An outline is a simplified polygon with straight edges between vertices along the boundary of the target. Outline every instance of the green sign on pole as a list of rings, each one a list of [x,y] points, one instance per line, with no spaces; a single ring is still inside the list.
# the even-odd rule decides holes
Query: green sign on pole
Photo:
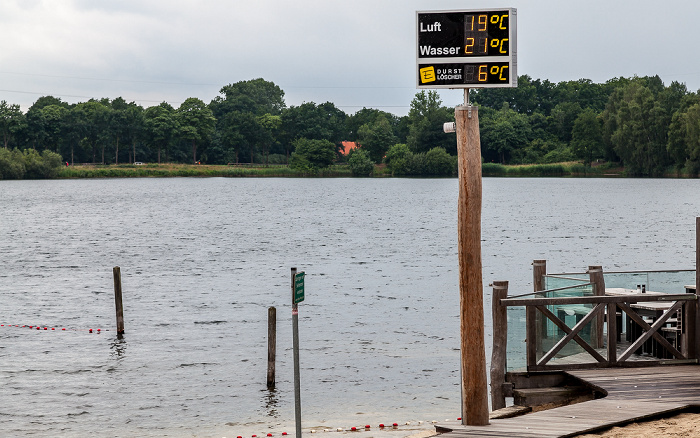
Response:
[[[297,304],[304,301],[304,280],[305,272],[300,272],[295,275],[294,283],[294,287],[293,304]]]

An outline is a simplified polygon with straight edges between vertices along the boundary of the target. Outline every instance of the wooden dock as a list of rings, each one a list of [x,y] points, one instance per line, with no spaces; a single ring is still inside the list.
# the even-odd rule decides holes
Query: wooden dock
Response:
[[[680,365],[642,368],[609,368],[569,371],[569,374],[584,381],[607,394],[604,398],[505,419],[492,419],[489,426],[463,426],[457,422],[440,424],[437,431],[452,430],[442,434],[440,438],[491,437],[524,438],[545,437],[569,437],[652,418],[671,414],[691,407],[700,407],[700,365]]]

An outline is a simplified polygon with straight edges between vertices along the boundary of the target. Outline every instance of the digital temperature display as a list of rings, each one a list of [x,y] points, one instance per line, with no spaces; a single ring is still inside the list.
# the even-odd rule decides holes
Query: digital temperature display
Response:
[[[512,87],[517,86],[516,49],[516,9],[476,10],[417,12],[417,88],[449,88]]]

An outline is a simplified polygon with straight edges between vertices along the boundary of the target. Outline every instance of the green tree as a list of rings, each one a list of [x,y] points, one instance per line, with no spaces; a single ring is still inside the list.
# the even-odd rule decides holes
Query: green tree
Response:
[[[0,149],[0,179],[22,179],[25,173],[24,158],[22,152],[16,148],[12,150],[3,148],[4,149]]]
[[[433,90],[426,92],[423,90],[416,94],[412,101],[408,116],[408,123],[409,133],[407,139],[407,143],[410,149],[414,152],[424,152],[434,147],[442,147],[453,155],[456,155],[456,138],[455,134],[445,134],[443,130],[443,126],[445,122],[454,121],[454,110],[442,107],[440,98],[437,92]]]
[[[484,117],[480,117],[480,123],[481,127],[480,131],[482,155],[485,161],[493,161],[496,159],[502,164],[510,163],[511,157],[516,156],[518,151],[522,151],[529,143],[531,139],[531,129],[527,115],[517,113],[504,103],[501,109],[495,112],[484,112]]]
[[[294,141],[294,151],[291,156],[289,164],[291,168],[310,173],[315,173],[320,169],[326,168],[332,164],[336,156],[336,146],[331,142],[327,140],[318,140],[301,138]]]
[[[70,110],[70,106],[68,103],[64,102],[59,98],[51,96],[42,96],[35,101],[29,109],[42,109],[47,106],[52,105],[60,106]]]
[[[210,107],[217,119],[226,114],[234,111],[249,112],[259,116],[268,113],[274,115],[279,115],[285,107],[284,98],[284,92],[276,85],[272,82],[266,81],[261,78],[252,80],[242,81],[222,87],[220,91],[221,96],[218,96],[211,102]]]
[[[127,108],[119,111],[123,114],[122,123],[122,136],[124,136],[125,142],[130,141],[132,149],[131,154],[131,163],[138,161],[136,145],[143,139],[145,131],[144,120],[144,108],[133,102],[128,104]]]
[[[0,103],[0,133],[2,133],[4,149],[7,149],[10,142],[17,132],[24,128],[26,124],[26,120],[18,104],[9,104],[3,99]]]
[[[552,109],[551,116],[554,132],[560,140],[567,143],[571,141],[573,125],[582,110],[578,102],[567,102],[569,101],[559,103]]]
[[[354,176],[362,176],[364,177],[369,176],[373,173],[375,164],[372,160],[366,150],[356,148],[350,152],[350,156],[348,160],[348,164]]]
[[[353,141],[357,141],[360,127],[364,125],[372,125],[380,118],[385,118],[391,126],[392,130],[395,134],[402,129],[401,125],[402,119],[388,112],[376,109],[363,107],[362,109],[347,117],[345,122],[346,126],[345,128],[346,136],[345,140]]]
[[[180,136],[185,139],[191,141],[193,162],[195,165],[197,162],[197,142],[205,142],[210,138],[215,129],[216,121],[211,110],[206,105],[203,101],[197,98],[187,98],[176,111],[177,120],[180,131]]]
[[[219,122],[219,130],[220,134],[219,141],[219,146],[222,150],[221,154],[226,158],[225,161],[238,163],[244,152],[248,152],[250,157],[249,162],[253,163],[259,134],[256,117],[253,113],[238,111],[234,111],[225,115]]]
[[[175,137],[179,129],[179,125],[177,119],[171,106],[164,102],[157,106],[147,108],[144,112],[144,128],[146,137],[152,146],[156,148],[157,152],[157,158],[159,165],[161,162],[161,151],[165,149],[167,158],[171,140]]]
[[[585,165],[589,166],[594,158],[601,157],[603,152],[602,127],[598,115],[592,108],[588,108],[582,111],[576,119],[573,125],[572,132],[571,151],[577,158],[583,160]]]
[[[209,106],[217,120],[217,132],[215,136],[216,142],[214,154],[227,162],[238,162],[247,153],[252,164],[255,160],[257,147],[261,145],[266,134],[261,132],[262,128],[258,123],[258,117],[268,114],[279,117],[285,108],[284,93],[275,83],[259,79],[254,79],[224,86],[220,91],[221,95],[212,100]]]
[[[307,102],[296,107],[292,106],[284,111],[281,116],[280,139],[288,156],[292,152],[295,140],[302,138],[332,141],[338,148],[341,142],[347,139],[346,132],[346,123],[347,115],[333,104],[329,102],[318,105],[312,102]]]
[[[35,149],[43,149],[47,148],[46,141],[48,137],[46,130],[46,121],[43,113],[41,109],[34,109],[30,108],[26,113],[27,127],[27,142]]]
[[[84,125],[84,139],[92,152],[92,162],[96,164],[96,153],[99,144],[102,154],[102,164],[104,164],[104,157],[105,145],[108,140],[109,135],[108,130],[111,108],[105,106],[102,102],[92,100],[79,104],[75,107],[80,109],[84,115],[83,121]]]
[[[25,169],[24,177],[30,179],[37,179],[52,178],[57,175],[62,165],[62,160],[61,156],[53,152],[46,150],[40,154],[34,149],[29,149],[23,150],[23,157],[22,157]]]
[[[65,157],[68,151],[70,151],[71,160],[70,161],[71,165],[74,165],[76,152],[78,154],[79,162],[85,162],[85,157],[84,152],[81,148],[81,142],[87,135],[88,122],[84,106],[77,105],[65,112],[57,111],[57,115],[62,115],[60,130],[62,139],[60,145],[62,151],[61,155]]]
[[[409,165],[412,159],[413,154],[410,149],[406,144],[395,144],[389,148],[384,159],[384,161],[387,167],[392,173],[392,175],[405,175],[408,173]]]
[[[670,162],[666,147],[668,130],[671,118],[664,107],[658,103],[652,91],[658,88],[656,81],[639,78],[622,87],[615,90],[603,113],[603,117],[606,127],[604,134],[609,136],[609,141],[616,154],[620,157],[628,171],[633,175],[651,176],[661,173]],[[651,83],[652,88],[645,86],[647,82]]]
[[[267,113],[256,118],[256,123],[259,128],[259,132],[258,139],[266,165],[268,164],[269,154],[270,147],[276,142],[276,135],[282,123],[280,116],[277,116]]]
[[[375,162],[381,162],[390,146],[396,143],[396,138],[393,133],[392,127],[387,119],[381,115],[370,124],[362,125],[359,129],[357,139],[362,146],[363,150],[367,151],[371,159]]]
[[[683,111],[677,111],[674,115],[669,128],[669,135],[667,149],[675,164],[678,169],[686,166],[689,172],[696,175],[700,170],[700,102],[692,105]]]
[[[58,152],[67,139],[68,125],[68,116],[71,111],[63,106],[55,105],[49,105],[39,109],[30,109],[27,114],[36,112],[39,114],[32,119],[39,122],[41,125],[36,126],[38,138],[43,139],[46,143],[45,148],[53,151]]]
[[[448,154],[443,148],[436,147],[428,151],[425,155],[425,174],[433,176],[450,176],[456,174],[457,170],[457,158]]]
[[[128,124],[127,115],[128,105],[122,97],[118,97],[110,102],[111,111],[108,123],[110,133],[114,140],[114,160],[115,164],[119,164],[119,149],[120,143],[127,134]]]

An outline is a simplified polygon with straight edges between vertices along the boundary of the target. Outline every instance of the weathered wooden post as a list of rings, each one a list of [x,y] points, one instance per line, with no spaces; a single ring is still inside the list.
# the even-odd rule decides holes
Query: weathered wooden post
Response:
[[[698,319],[700,316],[700,303],[697,301],[686,303],[685,324],[687,352],[688,359],[700,359],[700,336],[698,336],[698,329],[700,326]],[[700,217],[696,217],[696,264],[695,293],[700,300],[700,295],[698,289],[700,286]]]
[[[462,399],[462,423],[469,425],[489,425],[488,402],[488,391],[486,375],[481,247],[481,223],[482,191],[481,158],[478,109],[468,104],[468,89],[465,89],[465,105],[456,107],[455,111],[458,157],[459,185],[458,214],[458,242],[460,299],[461,357]]]
[[[602,311],[591,323],[591,345],[595,348],[602,348],[604,344],[603,340],[604,338],[604,315]],[[589,266],[588,270],[590,282],[594,284],[595,296],[605,296],[605,284],[602,266]],[[614,315],[608,315],[608,319],[615,319],[617,315],[613,314]]]
[[[268,358],[267,381],[267,389],[275,389],[275,373],[276,351],[276,307],[269,307],[268,312]]]
[[[534,292],[544,291],[546,287],[545,282],[546,270],[547,272],[546,264],[546,260],[534,260],[532,264],[533,268],[533,278]]]
[[[530,315],[534,315],[536,331],[534,338],[535,353],[537,360],[544,354],[543,341],[548,336],[547,325],[547,318],[540,312],[533,308],[532,307]],[[532,264],[533,268],[533,291],[537,292],[546,290],[545,278],[547,271],[546,264],[546,260],[534,260]],[[544,294],[539,294],[534,297],[544,297]]]
[[[490,372],[491,384],[491,400],[492,410],[498,410],[506,407],[504,390],[505,376],[507,369],[507,307],[501,304],[500,300],[507,298],[508,292],[508,281],[494,281],[492,284],[492,311],[493,333],[493,346]]]
[[[115,294],[116,317],[117,327],[117,334],[119,338],[125,333],[124,324],[123,308],[122,295],[122,289],[120,267],[113,267],[114,290]]]

